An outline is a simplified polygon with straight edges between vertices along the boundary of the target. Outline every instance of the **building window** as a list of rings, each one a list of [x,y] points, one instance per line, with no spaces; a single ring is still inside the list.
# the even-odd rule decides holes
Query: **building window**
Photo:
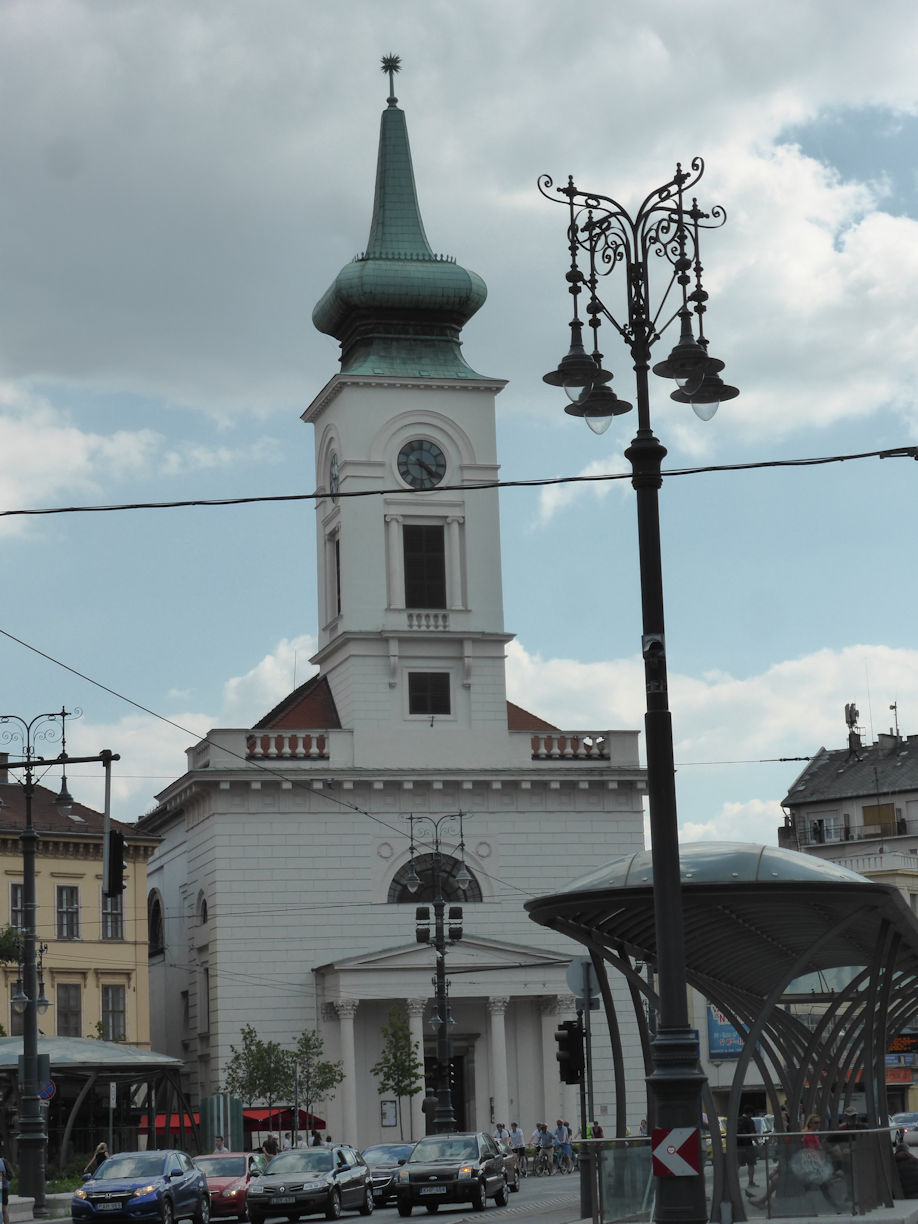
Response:
[[[22,931],[24,925],[23,884],[13,882],[10,886],[10,924],[14,929]]]
[[[863,806],[864,836],[887,836],[896,834],[895,812],[894,803],[879,803]]]
[[[209,918],[209,914],[208,903],[205,896],[201,895],[199,899],[198,912],[198,916],[200,925],[207,925]]]
[[[399,869],[388,888],[387,903],[410,903],[431,902],[437,899],[435,854],[419,854]],[[480,902],[482,898],[481,888],[474,876],[464,891],[458,885],[455,878],[462,868],[462,861],[449,855],[440,854],[439,888],[443,900],[449,902]],[[407,882],[413,870],[421,880],[420,885],[415,892],[410,891]],[[466,870],[471,872],[466,862]]]
[[[404,524],[403,529],[405,588],[405,608],[446,609],[446,586],[445,530],[442,525]]]
[[[58,885],[56,891],[57,900],[56,913],[56,932],[58,940],[76,940],[80,938],[79,923],[79,891],[76,886]]]
[[[123,921],[123,895],[119,895],[111,897],[102,896],[101,916],[102,918],[101,929],[102,940],[120,940],[124,938]]]
[[[124,985],[102,985],[102,1034],[104,1040],[116,1042],[126,1040],[125,989]]]
[[[56,988],[56,1011],[57,1035],[65,1037],[82,1037],[81,1009],[81,987],[77,984],[71,984],[59,983]]]
[[[150,956],[161,954],[165,951],[163,910],[162,901],[158,892],[154,891],[148,897],[148,952]]]
[[[199,980],[198,999],[198,1033],[208,1033],[210,1028],[210,1002],[209,969],[205,967],[201,969]]]
[[[408,677],[408,698],[409,714],[427,716],[451,714],[450,685],[450,674],[446,672],[409,672]]]

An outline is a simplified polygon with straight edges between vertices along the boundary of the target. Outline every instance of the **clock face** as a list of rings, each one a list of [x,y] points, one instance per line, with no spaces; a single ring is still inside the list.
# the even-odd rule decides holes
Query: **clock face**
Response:
[[[340,480],[339,475],[339,462],[337,454],[333,453],[331,456],[329,466],[329,487],[334,500],[337,501],[337,496],[339,489]]]
[[[429,489],[438,485],[442,480],[446,472],[446,458],[441,449],[434,443],[426,439],[415,439],[405,444],[399,452],[397,464],[399,475],[407,484],[416,489]]]

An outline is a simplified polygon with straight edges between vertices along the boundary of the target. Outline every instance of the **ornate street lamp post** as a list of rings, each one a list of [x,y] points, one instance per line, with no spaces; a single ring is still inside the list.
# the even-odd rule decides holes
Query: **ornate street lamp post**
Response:
[[[111,761],[121,759],[106,749],[95,757],[73,757],[66,753],[66,718],[74,716],[63,708],[58,712],[41,714],[28,721],[15,714],[0,714],[0,740],[7,743],[20,741],[23,751],[23,760],[7,762],[6,768],[24,772],[21,781],[25,803],[25,824],[20,836],[23,860],[22,929],[21,933],[22,975],[11,1005],[23,1016],[23,1057],[20,1090],[19,1131],[20,1195],[33,1198],[33,1217],[40,1218],[48,1216],[45,1192],[47,1134],[39,1094],[38,1018],[48,1007],[43,981],[39,989],[36,917],[36,855],[39,837],[32,820],[32,802],[36,784],[34,774],[59,765],[62,770],[61,790],[54,802],[63,814],[77,821],[82,821],[82,817],[72,815],[73,800],[67,788],[66,765],[77,763],[102,762],[106,770],[105,845],[108,849],[108,834]],[[60,740],[62,749],[58,756],[49,760],[35,753],[40,743]]]
[[[464,894],[471,880],[464,858],[464,845],[461,815],[447,814],[438,818],[410,815],[410,851],[412,867],[405,885],[413,895],[423,884],[414,862],[416,850],[414,829],[416,824],[426,822],[433,829],[432,885],[434,918],[433,943],[436,953],[434,988],[435,1010],[430,1022],[437,1027],[437,1102],[434,1119],[436,1133],[447,1133],[456,1129],[457,1123],[454,1112],[450,1074],[451,1051],[450,1026],[453,1022],[449,1009],[446,958],[447,939],[453,944],[462,938],[462,910],[460,906],[450,906],[448,916],[443,895],[443,862],[441,846],[441,825],[448,821],[459,820],[459,848],[461,864],[454,881]],[[430,911],[425,905],[416,908],[416,939],[422,943],[431,942]]]
[[[719,378],[724,362],[710,356],[703,326],[708,296],[703,287],[699,242],[700,230],[721,227],[727,216],[719,205],[704,213],[693,196],[689,207],[685,199],[703,175],[703,161],[696,157],[687,173],[678,164],[673,178],[647,196],[633,217],[613,198],[579,190],[572,181],[555,189],[549,175],[539,179],[539,189],[548,200],[568,202],[570,267],[566,277],[573,300],[570,350],[544,381],[564,388],[570,401],[564,411],[584,418],[594,432],[603,433],[614,417],[632,409],[609,386],[613,375],[603,367],[598,337],[603,320],[609,322],[631,352],[636,377],[637,433],[625,453],[631,464],[633,486],[636,491],[646,699],[645,725],[649,814],[652,852],[659,1010],[651,1051],[653,1068],[648,1082],[657,1130],[699,1133],[701,1113],[697,1034],[689,1028],[680,875],[672,725],[668,699],[658,494],[666,450],[651,431],[648,377],[652,349],[668,326],[678,320],[680,335],[668,358],[653,367],[654,373],[677,382],[671,399],[690,404],[701,419],[711,419],[719,404],[739,394]],[[658,1176],[656,1183],[656,1220],[670,1223],[699,1224],[707,1219],[703,1166],[692,1176]],[[600,297],[601,278],[623,267],[627,320],[621,323]],[[649,267],[652,256],[669,279],[655,309],[651,307]],[[592,353],[585,352],[579,295],[586,294],[585,316],[592,333]]]

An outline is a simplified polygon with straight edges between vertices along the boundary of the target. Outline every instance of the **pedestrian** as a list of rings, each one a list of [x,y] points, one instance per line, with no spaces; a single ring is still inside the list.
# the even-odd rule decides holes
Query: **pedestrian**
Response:
[[[289,1131],[284,1136],[283,1140],[282,1145],[283,1150],[289,1150],[291,1147],[291,1135]]]
[[[308,1146],[315,1147],[319,1147],[321,1144],[321,1138],[317,1129],[312,1129],[309,1139]]]
[[[267,1164],[278,1154],[278,1146],[276,1138],[272,1135],[268,1135],[261,1145],[261,1150]]]
[[[503,1123],[498,1122],[493,1133],[494,1140],[500,1140],[504,1142],[508,1142],[509,1135],[507,1130]]]
[[[326,1133],[324,1144],[327,1149],[331,1149],[334,1146],[332,1137],[330,1133]]]
[[[639,1129],[639,1133],[641,1137],[646,1137],[648,1133],[648,1126],[646,1118],[642,1118],[640,1122]]]
[[[604,1129],[598,1121],[594,1120],[590,1129],[591,1131],[591,1137],[594,1139],[600,1139],[604,1138]]]
[[[3,1224],[10,1224],[9,1211],[9,1196],[11,1176],[11,1169],[5,1155],[3,1141],[0,1137],[0,1200]]]
[[[227,1150],[224,1143],[224,1139],[222,1135],[216,1135],[215,1138],[214,1154],[224,1153]]]
[[[92,1156],[82,1172],[93,1176],[104,1161],[109,1158],[109,1152],[104,1141],[98,1144]]]
[[[754,1178],[757,1155],[756,1146],[756,1129],[752,1117],[750,1108],[747,1104],[737,1122],[737,1137],[736,1141],[738,1162],[741,1167],[745,1165],[747,1172],[747,1185],[754,1188],[757,1184]]]

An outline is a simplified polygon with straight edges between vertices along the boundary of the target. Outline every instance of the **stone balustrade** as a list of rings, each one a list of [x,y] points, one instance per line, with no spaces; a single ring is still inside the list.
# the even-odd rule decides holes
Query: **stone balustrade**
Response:
[[[246,734],[246,758],[256,760],[327,760],[329,756],[327,736],[324,732],[311,733],[305,732],[273,732]]]
[[[536,761],[541,760],[561,761],[610,760],[609,738],[605,733],[591,732],[553,732],[533,734],[531,738],[532,759]]]

